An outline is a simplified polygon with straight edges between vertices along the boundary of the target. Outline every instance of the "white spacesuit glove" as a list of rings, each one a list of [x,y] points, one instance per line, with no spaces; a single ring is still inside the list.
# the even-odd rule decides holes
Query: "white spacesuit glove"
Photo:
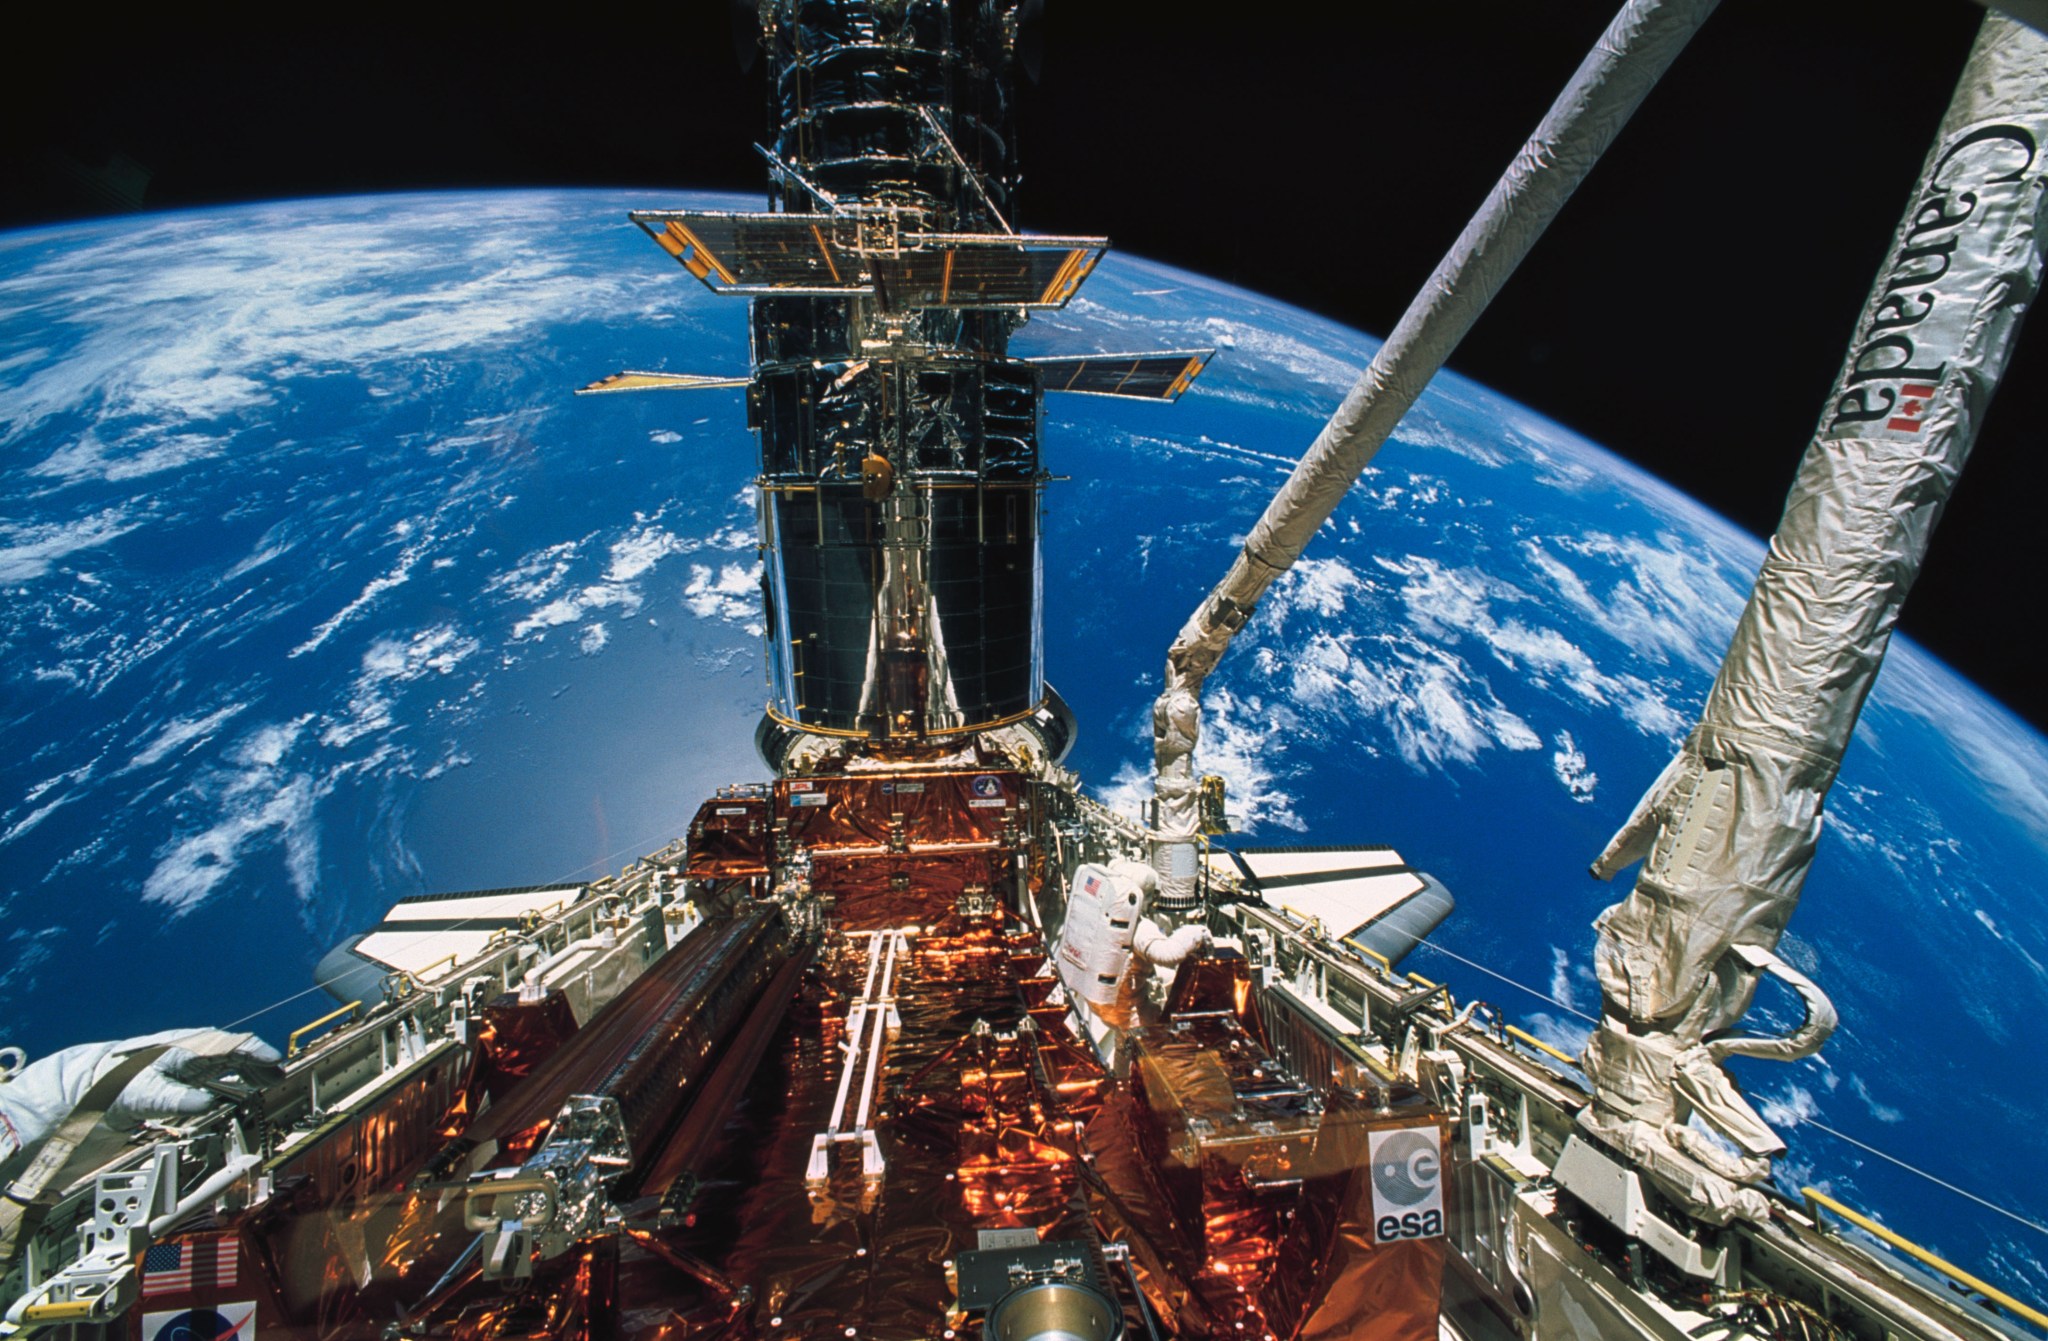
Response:
[[[233,1076],[252,1083],[265,1083],[279,1075],[279,1051],[252,1034],[233,1034],[211,1029],[174,1029],[122,1040],[83,1044],[59,1050],[0,1079],[0,1162],[31,1146],[64,1122],[95,1082],[137,1049],[168,1044],[170,1048],[130,1081],[107,1112],[106,1122],[117,1129],[147,1121],[201,1114],[216,1101],[202,1082]]]

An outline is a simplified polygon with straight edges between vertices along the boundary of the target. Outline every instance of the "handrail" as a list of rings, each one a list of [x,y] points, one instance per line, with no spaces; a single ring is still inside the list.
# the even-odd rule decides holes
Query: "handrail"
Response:
[[[1930,1268],[1971,1290],[2038,1327],[2048,1328],[2048,1314],[2027,1305],[1816,1189],[1806,1186],[1801,1190],[1811,1212],[1816,1205],[1824,1207]]]
[[[1385,972],[1392,975],[1393,969],[1391,961],[1384,955],[1352,937],[1344,937],[1340,943],[1378,963]]]
[[[340,1007],[292,1032],[288,1038],[287,1057],[296,1057],[302,1049],[301,1042],[304,1036],[331,1023],[344,1015],[359,1014],[362,1006],[361,1000],[356,1000]]]
[[[459,956],[458,952],[451,952],[415,970],[401,970],[405,977],[410,980],[415,989],[426,990],[426,976],[444,964],[452,967],[458,962]]]
[[[1525,1030],[1511,1024],[1504,1024],[1504,1030],[1509,1036],[1576,1069],[1580,1064],[1578,1059],[1547,1043]]]

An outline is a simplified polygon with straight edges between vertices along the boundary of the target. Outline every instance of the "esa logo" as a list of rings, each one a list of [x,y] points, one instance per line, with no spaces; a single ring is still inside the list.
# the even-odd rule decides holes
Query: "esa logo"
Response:
[[[1374,1241],[1382,1243],[1442,1236],[1445,1231],[1440,1137],[1434,1125],[1370,1133]]]
[[[1377,1241],[1384,1242],[1401,1239],[1434,1237],[1442,1235],[1442,1218],[1438,1211],[1433,1210],[1420,1214],[1409,1212],[1399,1216],[1385,1215],[1376,1220],[1375,1237]]]

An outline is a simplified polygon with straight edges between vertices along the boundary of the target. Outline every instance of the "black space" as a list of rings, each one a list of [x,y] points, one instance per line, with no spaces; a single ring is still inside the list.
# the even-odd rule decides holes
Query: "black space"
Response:
[[[1459,352],[1453,367],[1602,442],[1761,535],[1769,530],[1982,13],[1964,0],[1726,0]],[[1120,248],[1233,281],[1373,332],[1386,332],[1614,11],[1605,3],[1470,0],[1454,5],[1050,0],[1042,81],[1024,92],[1022,227],[1109,235]],[[283,196],[473,186],[622,185],[757,188],[764,115],[759,73],[740,70],[724,3],[689,0],[671,8],[550,10],[545,21],[480,10],[476,27],[436,30],[182,15],[113,24],[17,55],[0,102],[0,225]],[[2037,447],[2048,418],[2048,334],[2026,331],[1903,621],[1906,631],[2038,725],[2048,725],[2048,691],[2033,670],[2040,499],[2048,474]]]

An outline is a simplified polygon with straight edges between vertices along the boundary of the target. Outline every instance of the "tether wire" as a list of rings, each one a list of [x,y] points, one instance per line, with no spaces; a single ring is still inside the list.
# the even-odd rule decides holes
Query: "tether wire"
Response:
[[[644,850],[650,842],[657,841],[661,833],[679,833],[681,826],[672,825],[658,831],[650,839],[634,841],[576,867],[551,880],[540,882],[542,886],[568,883],[575,877],[598,867],[607,867],[628,853]],[[323,992],[327,985],[316,981],[312,986],[260,1007],[219,1028],[231,1030],[307,997]],[[472,923],[484,919],[479,915],[427,935],[436,936],[459,932]],[[687,818],[682,821],[683,827],[688,823]]]
[[[1507,976],[1425,939],[1419,943],[1417,948],[1427,949],[1442,954],[1467,966],[1527,993],[1589,1023],[1598,1023],[1595,1017],[1549,994]]]
[[[1862,1141],[1813,1118],[1803,1118],[1802,1125],[1810,1126],[1921,1177],[1955,1194],[2044,1235],[2048,1235],[2048,1226],[2027,1218]]]
[[[1797,1124],[1813,1128],[1864,1151],[1957,1195],[2048,1237],[2048,1226],[2024,1216],[1811,1117],[1802,1117]],[[1432,950],[1548,1003],[1588,1023],[1597,1023],[1596,1018],[1549,994],[1498,972],[1426,939],[1417,948]]]

